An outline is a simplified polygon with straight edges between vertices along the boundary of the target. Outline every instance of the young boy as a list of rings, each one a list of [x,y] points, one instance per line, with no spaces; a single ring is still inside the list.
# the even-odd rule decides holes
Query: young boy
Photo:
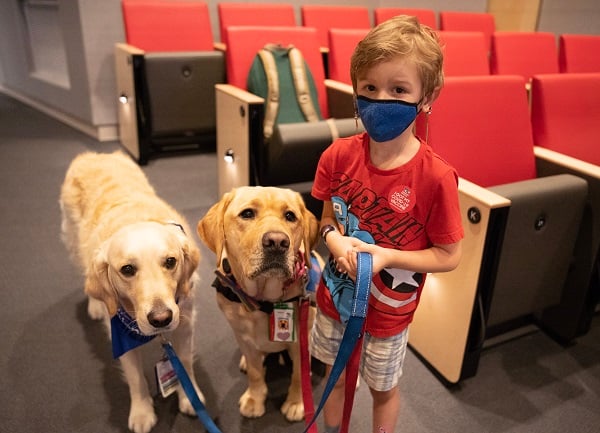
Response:
[[[313,356],[325,363],[329,374],[340,344],[353,295],[357,252],[370,252],[373,259],[373,273],[359,373],[370,390],[373,400],[372,433],[394,433],[400,406],[399,381],[408,338],[407,329],[418,303],[427,273],[450,271],[458,265],[461,255],[460,242],[463,236],[457,190],[457,173],[424,142],[413,134],[414,121],[420,111],[428,112],[443,85],[442,54],[436,34],[413,17],[398,16],[372,29],[357,46],[351,60],[351,75],[357,111],[367,132],[337,140],[321,155],[311,195],[324,202],[321,220],[321,233],[331,254],[317,292],[318,309],[310,345]],[[338,432],[341,421],[344,398],[344,373],[324,406],[324,419],[327,433]]]

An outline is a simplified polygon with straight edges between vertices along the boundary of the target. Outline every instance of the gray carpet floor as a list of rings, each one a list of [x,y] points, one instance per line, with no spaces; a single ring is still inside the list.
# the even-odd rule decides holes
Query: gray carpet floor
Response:
[[[44,115],[0,94],[0,308],[4,332],[0,340],[0,432],[15,433],[44,432],[76,432],[97,433],[126,432],[129,401],[128,391],[111,356],[108,338],[101,325],[87,318],[83,281],[60,241],[59,188],[69,162],[78,153],[89,150],[108,152],[118,148],[118,143],[99,143]],[[402,383],[402,411],[396,432],[419,433],[531,433],[600,432],[600,318],[595,318],[590,332],[565,348],[538,330],[483,350],[477,375],[451,388],[445,387],[412,352],[408,351]],[[238,370],[239,353],[229,327],[217,308],[211,286],[215,256],[202,246],[203,258],[200,268],[203,284],[196,299],[198,314],[195,339],[199,354],[193,368],[207,399],[207,408],[224,433],[259,432],[303,432],[303,425],[286,423],[279,411],[287,385],[288,367],[272,363],[267,364],[269,391],[266,416],[253,420],[241,418],[236,404],[245,387],[245,378]],[[217,199],[215,151],[154,159],[144,169],[160,195],[182,212],[193,226]],[[155,397],[159,423],[152,432],[204,432],[199,420],[178,414],[176,397]],[[358,388],[352,419],[352,432],[368,433],[370,429],[370,399],[366,387]],[[159,345],[145,345],[147,376],[152,377],[153,365],[162,355]],[[318,373],[312,377],[318,399],[324,383]]]

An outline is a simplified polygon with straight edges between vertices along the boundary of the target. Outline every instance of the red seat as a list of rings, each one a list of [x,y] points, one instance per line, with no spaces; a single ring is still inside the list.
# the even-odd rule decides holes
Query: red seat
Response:
[[[444,75],[449,76],[489,75],[490,73],[488,52],[487,52],[485,35],[481,32],[453,31],[438,31],[443,48],[444,54]]]
[[[408,15],[417,17],[420,23],[428,26],[434,29],[438,29],[436,15],[434,9],[412,8],[390,7],[379,7],[374,9],[375,26],[397,15]]]
[[[324,48],[328,48],[328,30],[334,28],[359,29],[371,28],[371,24],[368,7],[358,6],[335,6],[313,5],[302,5],[301,9],[302,25],[306,27],[313,27],[317,29],[320,46]]]
[[[148,52],[163,51],[206,51],[213,50],[213,38],[207,4],[202,2],[174,2],[162,0],[122,0],[122,8],[126,39],[127,43]]]
[[[600,166],[600,105],[598,101],[600,94],[600,72],[598,73],[564,74],[543,74],[534,76],[532,81],[531,98],[531,118],[535,144],[582,160]]]
[[[122,0],[122,8],[126,43],[116,43],[115,49],[119,126],[119,139],[128,152],[141,164],[147,163],[150,157],[167,150],[180,150],[185,147],[193,148],[214,142],[216,130],[215,96],[214,85],[225,81],[225,67],[223,53],[215,50],[208,8],[205,2],[195,1],[149,0]]]
[[[528,82],[534,74],[559,73],[558,55],[554,33],[547,32],[495,32],[492,38],[492,48],[490,64],[492,74],[513,74],[522,75]]]
[[[542,74],[534,76],[531,85],[531,116],[536,155],[539,159],[538,170],[544,174],[571,173],[582,177],[588,182],[589,192],[588,205],[588,217],[591,227],[582,233],[581,247],[583,251],[579,259],[572,268],[573,289],[564,295],[561,304],[544,312],[542,318],[561,339],[569,341],[588,332],[600,297],[598,274],[598,267],[600,263],[600,150],[598,146],[598,138],[600,134],[600,107],[597,102],[600,91],[600,73],[563,73],[561,74]]]
[[[593,72],[600,72],[600,35],[561,34],[559,38],[559,61],[560,71],[570,73]]]
[[[450,11],[440,11],[439,13],[440,25],[439,26],[440,30],[457,31],[480,31],[484,33],[486,37],[486,45],[488,52],[491,48],[491,38],[496,29],[494,16],[489,13]]]
[[[434,103],[429,121],[428,141],[437,152],[455,166],[461,176],[472,182],[485,187],[535,178],[536,173],[530,122],[526,95],[522,90],[524,86],[524,80],[517,76],[490,76],[471,77],[448,77],[439,97]],[[424,137],[426,133],[425,117],[420,116],[418,120],[418,130],[420,135]],[[510,123],[492,113],[501,113],[510,118]],[[519,87],[519,92],[514,91],[515,87]]]
[[[232,26],[296,26],[296,20],[294,8],[293,4],[283,3],[232,3],[222,2],[217,4],[217,9],[219,20],[220,37],[222,43],[227,44],[225,28]]]
[[[356,46],[365,36],[370,29],[329,29],[329,51],[328,60],[329,78],[347,84],[351,84],[350,71],[350,64],[351,58]]]

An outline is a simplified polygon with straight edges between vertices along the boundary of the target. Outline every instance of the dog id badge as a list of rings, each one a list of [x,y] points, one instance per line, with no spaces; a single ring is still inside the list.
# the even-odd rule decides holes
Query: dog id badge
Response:
[[[296,339],[294,323],[295,323],[294,317],[295,311],[293,302],[284,302],[280,303],[274,303],[273,310],[270,315],[270,340],[278,342],[295,342]]]
[[[169,359],[165,357],[155,364],[155,371],[158,387],[164,399],[172,394],[176,389],[179,382],[178,378],[174,369]]]

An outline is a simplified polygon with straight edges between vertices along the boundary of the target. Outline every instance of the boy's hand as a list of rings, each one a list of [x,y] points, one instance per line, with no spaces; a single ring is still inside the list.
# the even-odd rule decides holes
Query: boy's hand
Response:
[[[349,245],[346,249],[345,254],[336,258],[336,261],[339,271],[347,273],[354,281],[356,279],[357,267],[357,252],[366,252],[371,254],[373,259],[373,267],[372,271],[374,275],[386,267],[387,253],[387,249],[371,244],[367,243],[355,238],[345,238],[350,240]]]

